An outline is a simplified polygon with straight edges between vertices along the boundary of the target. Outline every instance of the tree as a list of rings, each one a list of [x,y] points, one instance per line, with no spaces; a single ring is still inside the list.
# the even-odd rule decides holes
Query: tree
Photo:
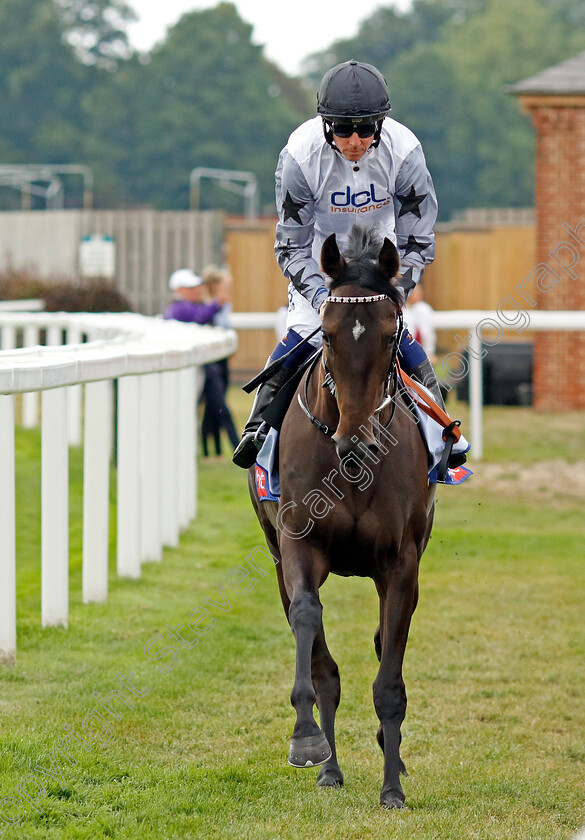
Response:
[[[186,14],[169,32],[166,40],[153,51],[147,64],[134,63],[117,90],[126,102],[131,102],[133,146],[127,148],[122,168],[134,202],[170,207],[189,207],[189,174],[197,166],[254,172],[259,179],[263,203],[273,203],[274,171],[278,154],[292,128],[311,113],[300,114],[299,105],[304,99],[301,86],[296,84],[297,103],[292,103],[291,82],[263,57],[262,48],[251,42],[252,27],[239,18],[233,3],[222,3],[215,8]],[[242,202],[222,193],[216,196],[216,205],[241,212]]]
[[[376,63],[388,79],[394,117],[413,129],[422,142],[437,189],[441,218],[446,218],[455,210],[473,206],[527,206],[533,202],[534,135],[529,118],[521,113],[517,100],[508,94],[505,87],[585,49],[585,8],[580,0],[509,0],[505,4],[497,0],[415,0],[409,12],[400,13],[384,7],[363,23],[355,39],[339,42],[316,58],[320,69],[351,57]]]
[[[82,147],[82,133],[77,117],[79,95],[87,80],[84,68],[76,61],[73,51],[62,39],[63,32],[57,10],[51,0],[4,0],[0,5],[0,111],[2,115],[2,126],[0,130],[0,155],[3,163],[30,162],[62,162],[75,157]]]
[[[329,67],[352,58],[373,64],[381,69],[389,67],[397,59],[421,43],[432,43],[438,41],[445,26],[458,26],[485,7],[488,0],[414,0],[410,9],[401,12],[392,5],[380,7],[368,18],[362,22],[356,36],[337,41],[325,50],[310,56],[307,74],[316,86]]]
[[[67,40],[75,49],[77,55],[83,63],[91,65],[95,64],[111,71],[116,69],[120,59],[127,59],[131,52],[125,27],[128,23],[137,19],[137,15],[124,0],[56,0],[66,32]]]
[[[463,128],[467,149],[454,142],[453,132],[446,137],[452,159],[474,161],[470,178],[465,183],[459,179],[459,208],[470,206],[530,206],[533,201],[534,171],[534,134],[529,117],[521,113],[518,101],[506,91],[507,86],[558,62],[585,48],[585,30],[572,30],[549,6],[538,0],[509,0],[505,5],[495,0],[491,0],[486,8],[457,29],[445,34],[438,48],[445,61],[449,61],[457,95],[456,109],[452,115]],[[452,203],[449,209],[457,209]]]

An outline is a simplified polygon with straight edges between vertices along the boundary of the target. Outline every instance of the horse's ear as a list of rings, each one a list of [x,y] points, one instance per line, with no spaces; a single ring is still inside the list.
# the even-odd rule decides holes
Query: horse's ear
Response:
[[[400,261],[398,252],[393,242],[389,239],[385,238],[380,252],[378,258],[378,265],[388,280],[392,279],[398,274],[400,266]]]
[[[346,262],[341,255],[336,240],[336,235],[332,234],[324,241],[321,252],[321,269],[333,280],[337,279],[346,266]]]

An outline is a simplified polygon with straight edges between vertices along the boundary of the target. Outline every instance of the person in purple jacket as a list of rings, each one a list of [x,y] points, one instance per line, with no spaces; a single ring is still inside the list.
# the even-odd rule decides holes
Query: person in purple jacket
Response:
[[[169,287],[174,295],[174,300],[164,311],[164,318],[203,325],[210,324],[220,324],[218,316],[230,301],[230,286],[226,283],[217,283],[213,285],[212,300],[204,302],[205,291],[211,287],[190,269],[182,268],[172,273],[169,279]],[[227,364],[223,365],[221,360],[203,366],[204,378],[201,398],[205,403],[205,409],[201,426],[201,439],[204,457],[209,457],[207,438],[212,435],[215,443],[217,457],[221,456],[220,432],[224,427],[234,448],[238,443],[239,437],[234,425],[231,414],[225,400],[225,394],[227,386]]]
[[[228,301],[228,295],[219,287],[215,298],[206,304],[203,299],[204,289],[204,281],[190,269],[182,268],[173,272],[169,279],[169,289],[174,293],[174,301],[165,309],[164,318],[200,324],[211,324],[214,318]]]

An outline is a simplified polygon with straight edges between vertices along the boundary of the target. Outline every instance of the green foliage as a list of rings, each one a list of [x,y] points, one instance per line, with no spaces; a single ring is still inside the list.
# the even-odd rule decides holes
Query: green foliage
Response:
[[[382,6],[363,22],[355,36],[335,42],[325,51],[311,56],[310,78],[317,86],[324,72],[332,65],[352,58],[373,64],[381,69],[388,68],[394,60],[423,43],[433,43],[440,40],[443,29],[460,25],[486,6],[487,0],[415,0],[408,11],[400,11],[392,5]]]
[[[341,40],[307,60],[304,80],[290,79],[264,58],[263,49],[252,42],[252,28],[229,2],[184,15],[150,54],[132,56],[127,45],[126,24],[135,16],[128,0],[4,0],[0,5],[0,161],[4,163],[73,163],[89,165],[95,175],[97,207],[146,206],[172,209],[189,207],[189,174],[197,166],[253,172],[259,180],[262,206],[273,212],[273,177],[277,156],[293,127],[314,114],[314,91],[325,69],[351,57],[376,64],[388,76],[394,117],[413,128],[422,141],[436,185],[442,219],[467,206],[530,205],[533,197],[534,130],[507,86],[585,49],[585,8],[580,0],[415,0],[406,12],[386,4],[363,22],[355,38]],[[202,191],[201,205],[241,213],[243,199],[209,182]],[[17,201],[2,189],[0,207],[13,208]]]
[[[134,180],[133,198],[141,202],[155,201],[158,206],[171,208],[188,206],[189,173],[197,166],[254,172],[259,177],[264,201],[269,200],[273,191],[273,177],[276,158],[288,135],[302,117],[282,93],[281,75],[262,58],[262,49],[251,42],[252,27],[239,18],[232,3],[222,3],[214,9],[186,14],[170,32],[164,43],[153,51],[147,64],[134,63],[126,79],[126,98],[139,98],[134,127],[136,148],[142,150],[138,158],[129,147],[122,165]],[[231,208],[243,209],[241,197]]]
[[[67,39],[74,47],[78,56],[83,63],[91,65],[95,64],[106,69],[115,70],[119,59],[127,58],[129,54],[128,38],[124,29],[125,23],[136,20],[137,16],[124,0],[55,0],[62,13],[62,19],[65,26]]]
[[[127,312],[131,310],[128,300],[106,280],[96,280],[80,286],[69,283],[48,286],[43,297],[45,312]]]
[[[46,292],[48,287],[47,283],[28,271],[23,270],[10,269],[0,274],[0,300],[25,300],[42,298]]]
[[[585,27],[579,25],[585,14],[582,3],[573,0],[558,0],[552,4],[541,0],[511,0],[505,4],[495,0],[415,0],[409,13],[383,8],[362,25],[356,37],[338,43],[320,57],[314,57],[320,76],[325,64],[352,58],[377,64],[388,77],[394,117],[413,129],[422,142],[438,194],[441,218],[447,218],[454,210],[476,206],[530,206],[533,201],[534,132],[529,117],[521,113],[517,100],[507,92],[506,87],[585,49]]]
[[[124,312],[132,310],[128,300],[106,280],[100,279],[85,282],[82,284],[56,278],[49,280],[43,280],[26,271],[10,270],[0,275],[0,300],[16,300],[43,299],[45,312]]]
[[[446,194],[447,204],[451,209],[474,206],[530,206],[533,200],[534,171],[526,162],[533,160],[534,134],[530,119],[521,113],[516,98],[506,92],[507,86],[557,62],[585,47],[585,32],[572,35],[562,21],[556,18],[548,8],[531,0],[511,0],[506,5],[490,0],[487,8],[460,26],[450,30],[436,47],[437,53],[448,66],[456,95],[451,113],[451,125],[445,134],[445,151],[452,170],[456,170],[458,161],[473,165],[463,172],[467,177],[455,179],[451,196]],[[405,122],[410,109],[408,75],[398,65],[397,69],[404,95]],[[426,132],[421,126],[423,138]]]
[[[51,0],[4,0],[0,5],[0,112],[2,116],[2,126],[0,132],[0,160],[4,163],[70,162],[79,156],[83,138],[83,121],[79,121],[78,100],[86,80],[85,69],[76,60],[72,50],[62,39],[62,25],[56,8]]]

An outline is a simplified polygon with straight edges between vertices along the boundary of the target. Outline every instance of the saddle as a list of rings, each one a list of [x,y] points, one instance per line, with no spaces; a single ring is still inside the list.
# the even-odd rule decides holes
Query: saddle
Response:
[[[429,483],[440,483],[450,485],[461,484],[472,475],[471,471],[456,462],[457,454],[452,451],[455,446],[461,455],[469,449],[469,445],[461,433],[459,420],[452,421],[448,414],[433,400],[429,391],[410,377],[397,365],[399,387],[418,427],[427,451],[429,467]],[[285,416],[304,373],[313,364],[322,351],[317,350],[295,371],[278,392],[262,414],[263,420],[271,427],[258,454],[255,466],[256,489],[260,501],[279,501],[280,489],[278,471],[278,437]]]

